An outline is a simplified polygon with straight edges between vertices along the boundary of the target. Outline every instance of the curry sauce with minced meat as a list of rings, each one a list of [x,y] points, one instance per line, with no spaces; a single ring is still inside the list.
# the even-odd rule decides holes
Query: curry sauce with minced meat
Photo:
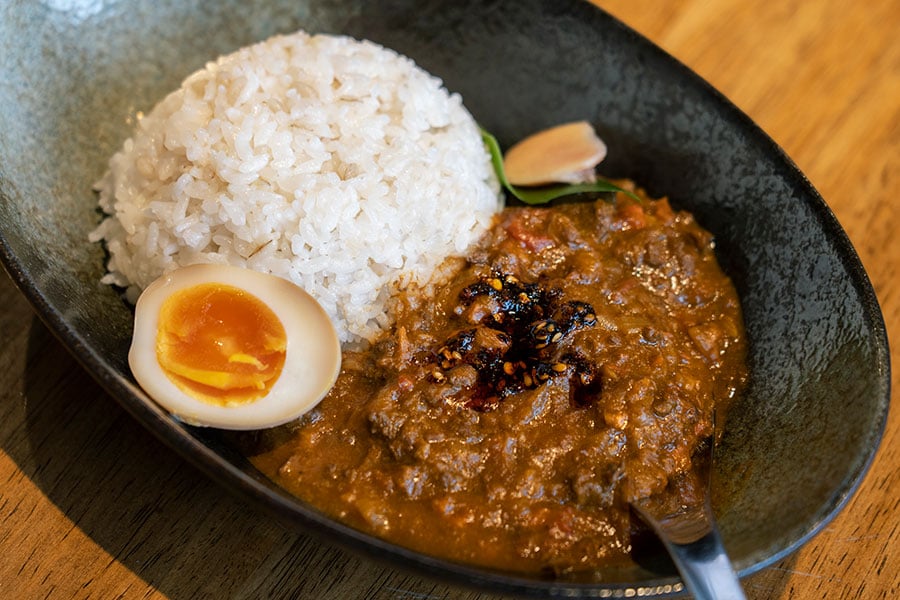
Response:
[[[366,351],[344,351],[342,372],[334,388],[319,406],[290,428],[289,435],[252,459],[260,469],[287,490],[344,523],[415,550],[461,562],[516,572],[563,574],[623,562],[630,551],[631,519],[628,502],[662,491],[673,478],[691,470],[693,452],[713,434],[713,410],[728,404],[746,380],[744,332],[735,289],[715,261],[712,238],[688,213],[674,211],[666,200],[634,199],[619,192],[614,202],[576,202],[547,207],[508,207],[488,235],[433,296],[407,291],[398,296],[396,327]]]

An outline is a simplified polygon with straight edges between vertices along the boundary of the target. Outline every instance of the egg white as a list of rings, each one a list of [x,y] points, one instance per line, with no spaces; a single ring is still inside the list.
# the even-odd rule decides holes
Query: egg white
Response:
[[[146,288],[136,303],[134,332],[128,358],[133,376],[150,398],[177,418],[191,425],[240,430],[260,429],[277,426],[298,418],[321,401],[334,384],[340,371],[341,351],[339,339],[330,319],[316,300],[301,288],[280,277],[228,265],[202,264],[181,268],[162,276]],[[194,398],[180,389],[165,373],[159,363],[156,352],[160,313],[163,302],[175,292],[204,283],[218,283],[239,288],[259,298],[280,319],[286,333],[287,345],[284,365],[281,374],[267,395],[251,402],[235,406],[219,406]]]

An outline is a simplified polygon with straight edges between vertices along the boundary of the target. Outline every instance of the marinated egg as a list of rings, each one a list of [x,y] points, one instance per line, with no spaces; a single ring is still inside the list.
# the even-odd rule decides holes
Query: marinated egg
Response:
[[[204,264],[181,268],[159,278],[144,290],[136,303],[134,333],[128,361],[135,379],[151,398],[176,417],[189,424],[230,429],[257,429],[279,425],[297,418],[317,404],[332,387],[340,371],[341,351],[336,331],[322,307],[305,290],[279,277],[233,266]]]

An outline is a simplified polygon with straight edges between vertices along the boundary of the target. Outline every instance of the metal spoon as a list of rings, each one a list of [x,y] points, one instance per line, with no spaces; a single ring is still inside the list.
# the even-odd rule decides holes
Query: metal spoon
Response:
[[[697,600],[744,600],[745,594],[722,544],[710,503],[708,473],[713,443],[709,441],[706,459],[698,472],[675,482],[665,492],[631,503],[643,520],[652,527],[664,544],[689,591]]]

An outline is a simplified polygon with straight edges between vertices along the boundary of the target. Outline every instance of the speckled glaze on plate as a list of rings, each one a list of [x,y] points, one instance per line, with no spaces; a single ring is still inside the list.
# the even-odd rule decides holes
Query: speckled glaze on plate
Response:
[[[744,576],[787,555],[821,529],[851,497],[878,447],[889,404],[889,356],[883,320],[870,283],[850,243],[824,201],[777,146],[732,105],[683,66],[597,8],[577,0],[434,1],[222,1],[199,8],[190,3],[143,0],[44,0],[3,4],[0,8],[0,215],[0,259],[39,314],[80,361],[139,422],[226,487],[266,509],[283,522],[365,554],[452,581],[520,595],[581,597],[666,596],[681,590],[677,576],[663,557],[623,571],[599,571],[591,581],[549,581],[486,571],[435,560],[358,533],[328,519],[270,484],[218,432],[187,428],[156,408],[135,385],[126,365],[132,315],[114,291],[97,283],[104,270],[104,249],[85,240],[100,218],[91,184],[103,174],[109,157],[129,134],[133,114],[147,110],[207,60],[272,35],[301,29],[367,37],[410,56],[462,95],[470,111],[505,144],[543,127],[575,119],[590,119],[611,148],[604,174],[631,177],[690,211],[716,236],[720,258],[741,295],[751,345],[749,390],[729,416],[714,479],[714,502],[725,544],[737,568]]]

